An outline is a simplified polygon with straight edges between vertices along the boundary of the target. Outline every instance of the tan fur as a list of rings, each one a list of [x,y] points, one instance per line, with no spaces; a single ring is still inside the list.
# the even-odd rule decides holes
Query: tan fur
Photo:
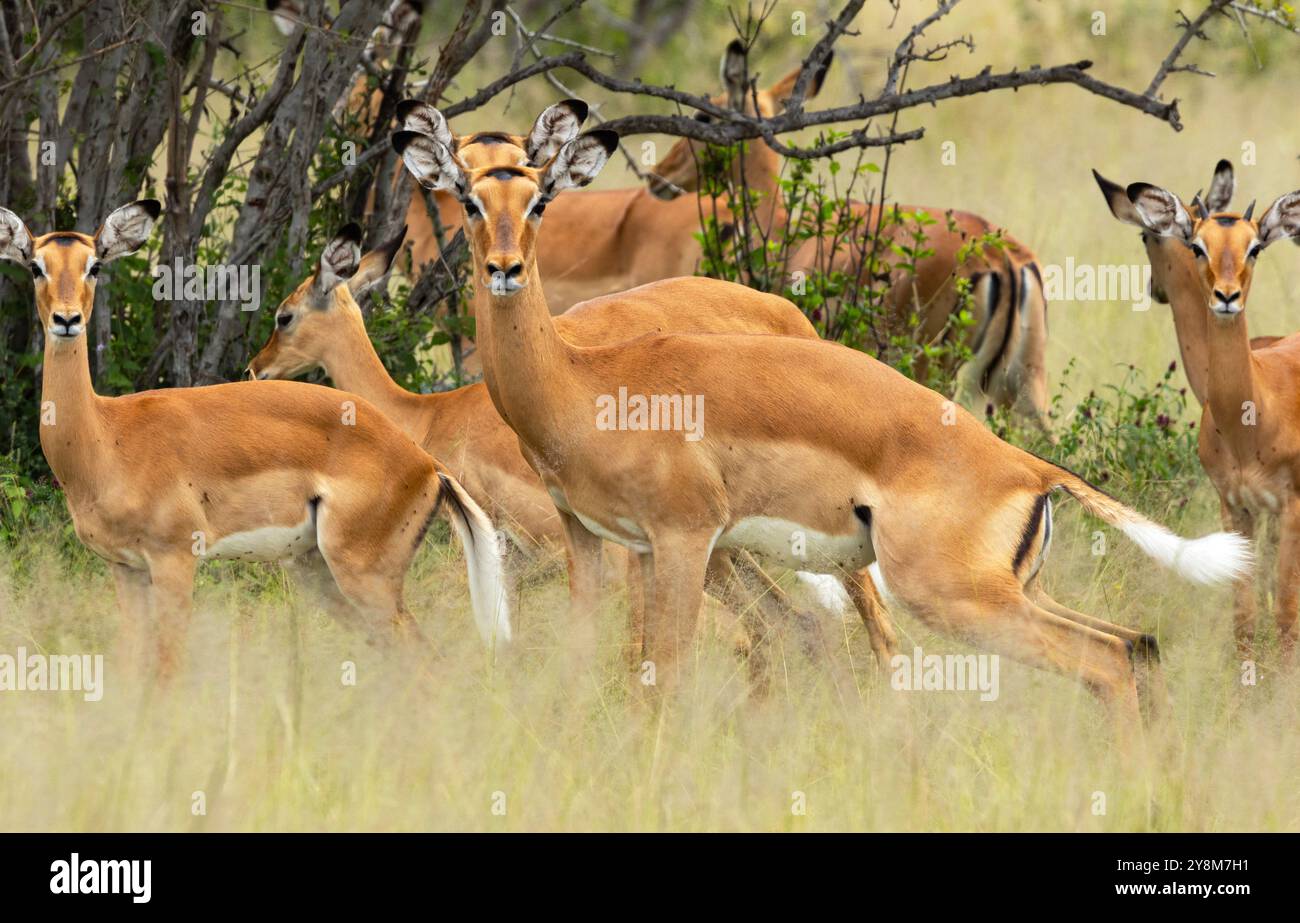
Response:
[[[1223,523],[1244,535],[1254,536],[1259,517],[1275,516],[1279,527],[1274,618],[1284,656],[1292,658],[1297,638],[1297,612],[1300,605],[1300,407],[1294,397],[1300,373],[1300,334],[1259,344],[1249,338],[1245,309],[1256,263],[1250,254],[1261,240],[1261,217],[1246,218],[1237,213],[1204,214],[1164,192],[1190,218],[1187,240],[1152,222],[1146,213],[1127,214],[1123,202],[1113,199],[1117,187],[1097,176],[1117,218],[1146,225],[1146,248],[1163,259],[1157,278],[1174,311],[1175,325],[1189,378],[1203,403],[1198,442],[1198,456],[1220,496]],[[1254,579],[1248,574],[1238,582],[1233,629],[1240,655],[1253,657],[1256,628]],[[1213,310],[1226,296],[1241,309],[1229,315]],[[1189,240],[1202,249],[1199,255],[1191,251]],[[1135,202],[1134,186],[1126,195]]]
[[[715,547],[777,554],[783,541],[745,541],[746,521],[775,520],[807,534],[829,537],[826,556],[810,556],[809,568],[840,568],[869,628],[873,614],[864,607],[866,566],[879,559],[889,594],[932,625],[1034,665],[1077,676],[1129,718],[1137,713],[1129,640],[1045,609],[1025,594],[1034,577],[1016,555],[1028,532],[1028,560],[1041,549],[1032,513],[1043,494],[1062,487],[1113,524],[1149,523],[1078,478],[997,439],[974,417],[871,358],[836,344],[780,337],[732,335],[651,335],[609,347],[581,348],[566,342],[554,327],[540,281],[535,245],[540,224],[525,213],[540,191],[555,183],[555,164],[505,175],[493,170],[441,171],[446,159],[433,140],[404,132],[395,140],[412,170],[433,186],[459,184],[483,209],[466,227],[480,278],[494,265],[521,287],[486,293],[478,321],[488,391],[563,511],[581,586],[599,580],[590,526],[633,547],[645,546],[649,592],[643,647],[661,682],[672,682],[694,630],[708,558]],[[706,418],[701,441],[691,442],[675,431],[603,429],[593,425],[601,398],[622,388],[636,395],[703,395]],[[687,277],[617,296],[627,303],[692,303],[703,297],[706,281]],[[597,133],[566,144],[567,163],[611,142]]]
[[[976,350],[975,358],[959,371],[959,401],[979,413],[987,403],[1012,408],[1040,429],[1047,430],[1046,339],[1046,304],[1033,253],[1004,231],[1005,248],[977,251],[959,262],[959,251],[970,241],[997,229],[979,215],[950,209],[901,205],[903,212],[925,211],[934,221],[923,228],[922,248],[935,251],[919,261],[915,273],[901,269],[893,272],[887,301],[897,328],[909,324],[914,313],[920,340],[941,339],[958,305],[956,279],[993,273],[1000,277],[996,300],[975,298],[967,344]],[[554,201],[547,209],[547,233],[538,239],[537,257],[549,306],[557,312],[578,301],[656,280],[694,274],[702,254],[697,239],[702,214],[727,225],[732,220],[726,200],[699,196],[697,166],[703,145],[682,138],[657,165],[648,189],[577,190]],[[766,234],[785,220],[777,189],[781,158],[763,142],[750,142],[735,165],[737,186],[759,193],[756,220]],[[842,242],[833,262],[824,255],[832,242],[813,238],[791,254],[788,272],[832,268],[852,275],[859,272],[855,242]],[[412,258],[416,267],[436,257],[438,250],[432,221],[418,193],[406,217],[413,242]],[[797,68],[771,87],[744,97],[746,112],[771,116],[782,108],[798,74]],[[453,197],[441,192],[434,195],[440,221],[448,237],[460,226],[460,208]],[[865,227],[876,228],[880,208],[854,203],[854,214],[866,216]],[[886,233],[911,247],[912,224],[884,228]],[[664,200],[671,192],[664,178],[689,194]],[[712,101],[721,107],[729,103],[725,93]],[[917,373],[925,375],[924,358]]]
[[[447,490],[448,470],[412,443],[372,405],[355,396],[312,385],[283,382],[249,382],[101,397],[92,390],[84,336],[46,338],[43,374],[41,445],[64,492],[78,538],[113,567],[124,617],[124,636],[138,636],[157,622],[159,666],[165,673],[174,665],[190,609],[193,578],[201,550],[216,552],[224,540],[266,528],[296,529],[314,518],[301,540],[234,555],[246,559],[298,558],[324,578],[345,609],[362,612],[371,631],[397,627],[419,634],[401,596],[404,576],[427,522]],[[48,330],[55,315],[89,320],[94,301],[94,280],[84,274],[98,240],[81,234],[56,233],[34,239],[33,258],[45,267],[36,282],[37,311]],[[355,425],[344,424],[345,400],[355,406]]]

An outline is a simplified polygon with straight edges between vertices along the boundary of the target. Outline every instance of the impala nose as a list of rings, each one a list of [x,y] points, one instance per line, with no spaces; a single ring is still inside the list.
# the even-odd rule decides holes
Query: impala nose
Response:
[[[523,261],[518,259],[489,260],[486,264],[490,287],[494,294],[500,295],[513,293],[524,287],[523,274]]]
[[[1230,294],[1226,294],[1216,287],[1213,291],[1214,301],[1211,306],[1213,311],[1219,314],[1228,315],[1235,314],[1241,311],[1242,307],[1240,301],[1241,293],[1240,289]]]
[[[74,336],[80,333],[82,322],[82,314],[78,312],[69,314],[52,313],[51,317],[53,334],[61,336]]]

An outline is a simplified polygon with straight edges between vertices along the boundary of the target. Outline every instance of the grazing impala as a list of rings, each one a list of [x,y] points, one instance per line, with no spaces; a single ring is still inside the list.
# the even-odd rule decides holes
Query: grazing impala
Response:
[[[462,203],[477,277],[487,285],[478,319],[488,390],[561,510],[583,586],[598,583],[602,536],[638,552],[649,593],[643,647],[659,679],[675,681],[698,615],[707,563],[714,548],[746,549],[797,567],[837,570],[861,611],[869,607],[868,567],[875,562],[885,591],[929,624],[1030,664],[1078,678],[1125,717],[1137,717],[1134,651],[1155,652],[1146,636],[1044,602],[1035,582],[1051,537],[1050,495],[1061,489],[1185,578],[1209,584],[1234,579],[1251,563],[1249,545],[1241,536],[1219,533],[1192,542],[1179,537],[1089,485],[1078,476],[1000,441],[975,417],[870,357],[833,343],[782,337],[734,335],[648,335],[609,347],[576,348],[557,334],[540,284],[535,247],[544,208],[558,193],[592,181],[618,143],[612,132],[595,131],[567,141],[545,165],[467,169],[443,140],[405,129],[392,138],[412,174],[429,188],[453,191]],[[673,416],[608,419],[614,394],[703,408],[699,432],[672,427]],[[679,279],[619,296],[624,299],[697,299],[703,280]]]
[[[259,560],[297,559],[314,572],[341,617],[364,615],[369,629],[415,627],[402,596],[404,577],[431,517],[441,508],[465,546],[475,618],[486,639],[509,640],[511,626],[501,591],[501,558],[489,519],[448,471],[411,442],[373,406],[352,395],[308,384],[244,382],[101,398],[91,388],[85,336],[101,265],[141,247],[161,210],[158,201],[142,200],[113,211],[95,236],[59,231],[34,238],[16,214],[0,208],[0,258],[20,263],[33,274],[38,314],[47,334],[42,381],[41,442],[46,459],[63,488],[79,539],[111,565],[128,633],[138,632],[150,618],[157,624],[160,667],[169,670],[190,608],[196,564],[201,557]],[[322,288],[331,288],[328,261],[324,262]]]
[[[920,247],[934,252],[918,261],[914,270],[894,269],[886,301],[895,325],[907,324],[911,314],[918,317],[917,339],[929,343],[942,339],[960,306],[957,279],[967,277],[972,285],[974,322],[967,340],[973,357],[958,373],[959,400],[979,413],[987,403],[1013,408],[1024,418],[1046,432],[1048,402],[1045,357],[1047,331],[1046,304],[1040,271],[1033,252],[980,216],[968,212],[913,205],[897,205],[900,212],[927,214],[934,222],[917,228],[911,223],[884,223],[881,232],[898,243],[916,246],[910,239],[914,230],[925,235]],[[750,143],[732,162],[732,184],[760,195],[754,216],[759,230],[767,239],[787,221],[779,185],[782,159],[766,143]],[[769,119],[784,108],[798,81],[798,67],[764,91],[749,87],[745,45],[733,40],[723,55],[721,73],[726,92],[711,101],[716,105]],[[840,271],[852,278],[862,274],[861,263],[871,248],[866,242],[814,237],[792,251],[787,258],[789,272]],[[702,144],[681,138],[659,163],[648,181],[651,193],[669,200],[681,192],[698,193]],[[881,219],[880,206],[851,201],[853,227],[874,232]],[[990,246],[989,253],[971,243],[996,233],[1002,242],[1000,253]],[[814,79],[809,92],[815,95],[825,75],[825,67]],[[696,196],[686,196],[693,211],[698,211]],[[700,112],[695,118],[708,122],[713,117]]]
[[[1275,515],[1280,527],[1274,612],[1283,654],[1292,657],[1297,636],[1297,605],[1300,600],[1300,407],[1296,400],[1296,383],[1300,378],[1300,336],[1293,335],[1263,348],[1251,349],[1245,311],[1257,258],[1265,248],[1280,240],[1300,236],[1300,190],[1280,197],[1256,221],[1253,202],[1243,214],[1212,212],[1196,197],[1190,210],[1172,192],[1144,183],[1127,186],[1128,209],[1116,210],[1151,234],[1188,250],[1192,263],[1192,274],[1177,276],[1178,287],[1165,290],[1172,301],[1189,302],[1195,291],[1203,313],[1204,355],[1207,371],[1198,450],[1203,465],[1220,495],[1223,522],[1243,535],[1253,535],[1257,517]],[[1245,657],[1253,650],[1256,624],[1253,580],[1244,574],[1236,587],[1235,636],[1239,649]]]

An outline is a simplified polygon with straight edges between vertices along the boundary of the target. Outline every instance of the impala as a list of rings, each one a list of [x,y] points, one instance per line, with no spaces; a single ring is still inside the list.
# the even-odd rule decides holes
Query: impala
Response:
[[[895,218],[881,223],[881,206],[850,201],[852,229],[880,231],[894,241],[933,252],[917,261],[915,269],[894,268],[885,302],[895,326],[904,325],[916,314],[918,341],[935,343],[946,336],[954,314],[963,308],[956,282],[964,277],[971,281],[973,325],[968,332],[972,359],[957,371],[959,401],[979,411],[988,403],[1009,407],[1043,431],[1047,431],[1046,339],[1047,309],[1040,270],[1033,252],[981,216],[958,210],[909,205],[889,206]],[[788,220],[778,183],[782,172],[781,157],[764,142],[748,143],[731,162],[732,185],[759,195],[754,217],[763,239],[777,238]],[[683,137],[656,166],[648,181],[650,191],[659,198],[687,202],[696,216],[694,229],[663,227],[662,236],[685,239],[698,229],[700,207],[725,217],[726,209],[698,196],[703,145]],[[717,106],[769,119],[785,108],[801,72],[797,68],[763,91],[749,86],[745,45],[733,40],[724,52],[720,70],[726,91],[711,100]],[[790,273],[842,271],[850,278],[860,278],[871,243],[827,236],[809,239],[788,253],[786,270]],[[991,233],[1000,236],[1001,252],[970,245]],[[933,221],[918,228],[899,216],[920,212]],[[819,91],[830,58],[810,84],[810,95]],[[918,246],[910,239],[914,230],[925,236]],[[708,113],[697,113],[697,120],[712,121]],[[550,267],[542,260],[543,276]]]
[[[918,262],[915,273],[895,270],[887,300],[896,321],[905,321],[913,311],[920,315],[918,338],[927,342],[941,339],[959,305],[956,282],[963,275],[972,280],[974,325],[971,329],[972,360],[958,373],[960,399],[970,407],[983,407],[986,402],[1014,408],[1040,429],[1046,430],[1046,306],[1039,269],[1033,253],[1005,233],[1003,250],[996,256],[979,251],[959,260],[970,242],[997,230],[986,220],[972,213],[901,205],[903,212],[924,212],[936,220],[925,227],[922,247],[935,251]],[[701,214],[729,216],[727,204],[698,194],[698,144],[682,138],[656,167],[647,189],[582,190],[548,205],[548,230],[538,241],[538,261],[548,302],[555,311],[585,298],[618,291],[653,280],[694,274],[702,253],[698,240]],[[786,220],[778,187],[781,167],[779,155],[764,143],[753,143],[735,160],[736,186],[758,193],[757,218],[766,236]],[[723,56],[722,73],[728,90],[712,102],[769,118],[783,108],[798,78],[797,68],[766,90],[750,92],[745,84],[744,45],[734,41]],[[432,221],[417,195],[406,217],[413,241],[412,258],[417,267],[439,253]],[[792,255],[789,270],[830,269],[827,252],[833,241],[810,239]],[[460,208],[453,195],[435,194],[439,222],[448,235],[461,225]],[[852,274],[862,252],[855,242],[840,241],[833,265]],[[880,209],[853,203],[861,227],[875,228]],[[810,83],[809,96],[818,94],[826,72],[825,66]],[[694,193],[678,197],[678,189]],[[890,233],[906,232],[897,225]]]
[[[1212,584],[1234,579],[1251,563],[1248,541],[1221,532],[1190,542],[1138,514],[1073,474],[1001,441],[969,413],[875,360],[837,344],[796,338],[746,335],[648,335],[609,347],[581,348],[565,342],[554,326],[537,271],[536,244],[543,211],[556,194],[592,181],[618,143],[612,132],[594,131],[567,142],[543,165],[468,169],[440,138],[403,129],[392,140],[414,177],[430,188],[451,191],[461,200],[477,278],[487,285],[478,318],[486,381],[494,404],[517,434],[563,517],[583,583],[598,582],[602,536],[638,552],[649,593],[643,647],[657,677],[672,685],[681,673],[681,656],[693,636],[708,561],[715,548],[750,550],[794,567],[838,570],[865,619],[875,577],[884,592],[933,626],[1024,662],[1078,678],[1126,718],[1138,714],[1134,652],[1154,653],[1153,639],[1048,602],[1035,582],[1050,540],[1052,492],[1063,489],[1092,513],[1125,533],[1152,557],[1189,579]],[[641,428],[612,431],[592,424],[596,407],[623,388],[630,394],[699,396],[706,406],[702,440],[692,441],[679,432]],[[653,297],[692,302],[705,282],[680,278],[659,285]],[[636,289],[619,297],[631,303],[649,296]]]
[[[452,473],[519,550],[529,554],[545,543],[562,544],[563,535],[555,508],[540,480],[521,453],[518,438],[498,414],[482,382],[446,392],[415,395],[392,380],[366,334],[365,321],[355,298],[385,277],[404,240],[404,233],[362,256],[360,227],[349,223],[326,246],[321,258],[338,290],[325,290],[314,273],[280,304],[271,338],[249,364],[250,375],[258,380],[291,378],[320,367],[338,388],[368,400],[430,454],[445,461]],[[555,319],[556,327],[567,340],[581,347],[613,342],[646,332],[732,332],[743,330],[816,338],[812,325],[794,305],[774,295],[755,299],[751,313],[729,322],[726,310],[700,310],[711,305],[725,306],[735,285],[710,280],[705,301],[686,304],[646,299],[629,306],[607,297],[580,304]],[[739,612],[751,610],[755,596],[773,592],[748,561],[730,562],[721,554],[712,566],[712,585],[722,590],[724,601]],[[468,158],[483,153],[470,141],[461,149]],[[490,145],[488,152],[501,151],[500,145]]]
[[[1170,307],[1184,372],[1198,404],[1205,405],[1210,368],[1206,341],[1208,317],[1200,291],[1195,260],[1189,248],[1180,241],[1150,232],[1128,198],[1124,187],[1107,179],[1094,170],[1093,175],[1113,215],[1122,222],[1142,228],[1141,237],[1151,269],[1151,292],[1153,299]],[[1216,166],[1203,202],[1209,213],[1225,212],[1235,191],[1235,177],[1231,162],[1221,159]],[[1267,335],[1250,338],[1252,350],[1270,345],[1281,338]]]
[[[41,443],[47,461],[63,489],[78,538],[111,565],[128,633],[137,633],[149,618],[158,625],[158,663],[164,673],[174,665],[181,629],[191,609],[193,580],[198,559],[296,560],[316,576],[340,618],[363,616],[372,632],[384,625],[415,631],[403,598],[404,575],[432,516],[441,509],[465,546],[475,620],[486,639],[509,640],[509,615],[501,595],[501,560],[491,522],[444,466],[419,449],[371,405],[351,395],[317,386],[290,382],[246,382],[103,397],[92,391],[85,336],[101,265],[141,247],[162,208],[156,200],[141,200],[112,212],[94,237],[70,231],[34,237],[15,213],[0,208],[0,258],[24,265],[33,275],[38,315],[46,333],[42,382]],[[324,261],[320,286],[330,290],[329,261]]]
[[[1128,209],[1112,209],[1156,237],[1188,250],[1191,272],[1175,276],[1176,287],[1166,289],[1171,301],[1189,305],[1195,293],[1201,307],[1205,367],[1214,371],[1203,378],[1205,391],[1198,445],[1199,458],[1220,496],[1223,522],[1245,536],[1253,535],[1257,518],[1270,514],[1277,517],[1280,535],[1277,562],[1275,615],[1282,651],[1292,657],[1297,635],[1297,604],[1300,592],[1300,410],[1294,397],[1300,373],[1300,337],[1292,335],[1266,347],[1251,349],[1245,311],[1257,258],[1265,248],[1280,240],[1300,236],[1300,190],[1280,197],[1256,221],[1253,202],[1243,214],[1212,212],[1196,197],[1190,211],[1177,196],[1162,188],[1138,182],[1127,187]],[[1239,651],[1246,657],[1253,650],[1256,624],[1253,580],[1244,573],[1237,585],[1234,632]]]

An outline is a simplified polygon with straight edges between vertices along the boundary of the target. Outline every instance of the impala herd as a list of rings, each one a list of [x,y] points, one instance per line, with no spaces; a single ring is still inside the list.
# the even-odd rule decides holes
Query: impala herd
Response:
[[[635,670],[652,664],[656,688],[680,685],[706,589],[719,593],[758,642],[757,604],[785,601],[757,561],[833,577],[859,612],[882,671],[898,651],[890,610],[905,609],[933,628],[1021,662],[1079,679],[1131,727],[1160,678],[1154,637],[1057,604],[1038,580],[1052,540],[1053,501],[1066,494],[1182,578],[1202,584],[1236,583],[1236,643],[1248,655],[1256,642],[1251,541],[1260,515],[1278,517],[1276,620],[1283,653],[1295,648],[1300,583],[1300,410],[1288,388],[1300,373],[1300,337],[1248,339],[1244,310],[1257,256],[1274,241],[1300,236],[1300,191],[1240,214],[1226,212],[1235,180],[1222,161],[1206,196],[1188,204],[1160,187],[1096,179],[1114,217],[1142,228],[1156,297],[1170,304],[1187,377],[1203,411],[1198,454],[1221,498],[1224,532],[1184,540],[1068,471],[998,439],[974,414],[864,354],[824,340],[792,302],[736,284],[691,276],[701,255],[694,235],[703,209],[727,212],[700,192],[695,142],[679,141],[643,189],[586,191],[618,144],[611,131],[580,132],[588,107],[575,99],[549,106],[525,134],[485,131],[458,137],[433,105],[408,99],[391,140],[413,181],[431,192],[443,229],[462,228],[470,244],[480,382],[445,393],[411,394],[391,379],[370,341],[356,296],[381,283],[408,246],[417,267],[439,253],[424,195],[413,196],[407,229],[366,254],[358,225],[346,225],[326,244],[313,273],[278,306],[273,333],[240,382],[101,398],[92,391],[85,336],[101,265],[143,246],[162,208],[148,199],[114,210],[95,236],[59,231],[35,237],[16,214],[0,208],[0,257],[29,268],[45,336],[40,439],[82,542],[108,562],[116,581],[124,636],[137,647],[152,625],[163,673],[177,661],[199,559],[282,560],[330,612],[381,639],[419,632],[403,600],[403,580],[432,516],[445,515],[464,549],[474,620],[489,646],[510,642],[516,556],[562,544],[568,565],[573,644],[591,640],[609,543],[625,549],[630,613],[627,649]],[[968,279],[976,295],[970,360],[956,377],[981,402],[999,402],[1046,428],[1046,305],[1036,258],[1008,236],[996,258],[957,255],[993,226],[973,214],[932,208],[927,261],[891,280],[890,309],[924,336],[940,336],[957,305],[957,280]],[[597,426],[597,407],[627,394],[702,406],[699,438],[688,438],[664,415],[636,425]],[[749,87],[743,48],[733,43],[724,55],[722,105],[770,116],[790,97],[797,71],[762,92]],[[777,153],[756,143],[735,164],[765,223],[781,222]],[[822,240],[791,256],[791,270],[815,265]],[[321,368],[335,388],[283,380]]]

